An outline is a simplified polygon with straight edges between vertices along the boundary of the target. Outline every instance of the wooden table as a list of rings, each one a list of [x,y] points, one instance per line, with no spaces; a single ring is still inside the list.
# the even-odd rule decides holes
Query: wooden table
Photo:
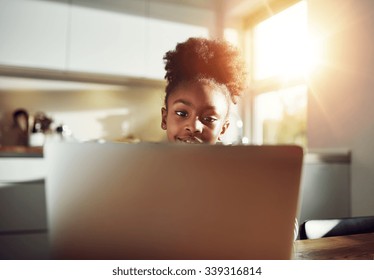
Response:
[[[294,242],[294,259],[299,260],[370,260],[374,260],[374,233],[370,233],[366,234],[360,234],[316,239],[298,240]]]

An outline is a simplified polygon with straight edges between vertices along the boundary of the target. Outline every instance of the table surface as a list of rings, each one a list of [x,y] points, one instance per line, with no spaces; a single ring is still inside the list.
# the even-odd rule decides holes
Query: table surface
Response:
[[[374,233],[369,233],[365,234],[359,234],[343,236],[331,237],[316,239],[298,240],[294,242],[294,259],[299,260],[370,260],[374,260]]]

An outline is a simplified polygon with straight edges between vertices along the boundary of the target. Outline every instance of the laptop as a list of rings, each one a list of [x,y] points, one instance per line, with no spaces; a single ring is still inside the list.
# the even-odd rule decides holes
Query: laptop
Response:
[[[52,143],[46,145],[44,152],[48,168],[46,182],[47,211],[51,259],[114,259],[151,260],[160,259],[179,260],[223,259],[228,260],[251,259],[290,259],[294,234],[294,223],[297,212],[303,152],[299,146],[244,146],[166,144],[146,143],[134,144],[112,143]]]

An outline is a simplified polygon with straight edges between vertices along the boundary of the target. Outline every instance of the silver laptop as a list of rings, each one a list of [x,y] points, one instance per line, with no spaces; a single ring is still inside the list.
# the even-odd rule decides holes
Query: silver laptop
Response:
[[[47,208],[51,255],[53,259],[211,259],[290,259],[294,230],[294,222],[297,212],[303,152],[298,146],[242,146],[157,144],[83,143],[57,143],[45,145],[45,155],[48,168],[46,184]]]

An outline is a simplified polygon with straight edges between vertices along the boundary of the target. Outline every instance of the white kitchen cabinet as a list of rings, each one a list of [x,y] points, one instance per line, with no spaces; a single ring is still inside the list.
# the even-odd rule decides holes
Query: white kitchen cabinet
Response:
[[[165,74],[163,57],[167,51],[174,49],[177,43],[186,41],[190,37],[202,37],[209,38],[215,31],[215,14],[213,10],[205,9],[201,8],[184,6],[178,3],[151,1],[149,4],[149,18],[148,37],[149,39],[146,51],[147,60],[146,77],[158,79],[163,79]]]
[[[146,13],[146,0],[130,0],[124,1],[110,0],[106,1],[92,0],[73,0],[71,8],[71,18],[69,47],[68,70],[85,72],[131,76],[137,77],[144,76],[145,69],[146,45],[148,41],[146,37],[147,22]]]
[[[19,183],[4,183],[0,182],[0,259],[48,259],[48,242],[46,209],[45,190],[45,185],[44,180]]]
[[[66,63],[67,45],[68,27],[69,11],[68,0],[56,0],[52,1],[32,0],[0,0],[0,64],[4,65],[43,68],[65,70]]]
[[[20,234],[16,234],[0,235],[0,260],[45,260],[49,259],[48,235],[46,231],[44,232],[36,232]]]
[[[214,29],[215,14],[212,10],[188,6],[182,4],[159,1],[131,0],[127,1],[118,1],[112,0],[106,1],[72,0],[71,30],[68,65],[68,70],[120,75],[156,79],[164,79],[164,69],[163,56],[169,50],[174,49],[177,43],[184,41],[190,37],[209,37]]]
[[[47,226],[46,223],[46,206],[44,185],[44,180],[39,181],[18,183],[0,183],[0,232],[4,233],[8,232],[11,233],[27,231],[46,230]]]
[[[38,68],[76,72],[80,72],[158,79],[164,79],[164,69],[163,56],[169,50],[174,49],[177,43],[185,41],[188,37],[214,37],[215,31],[215,10],[206,8],[186,5],[178,2],[139,0],[128,0],[124,1],[110,0],[55,0],[51,1],[39,0],[0,0],[0,65]]]
[[[46,168],[45,163],[42,157],[35,158],[27,157],[0,157],[0,259],[48,259],[48,243],[46,202],[45,193],[45,184]]]

